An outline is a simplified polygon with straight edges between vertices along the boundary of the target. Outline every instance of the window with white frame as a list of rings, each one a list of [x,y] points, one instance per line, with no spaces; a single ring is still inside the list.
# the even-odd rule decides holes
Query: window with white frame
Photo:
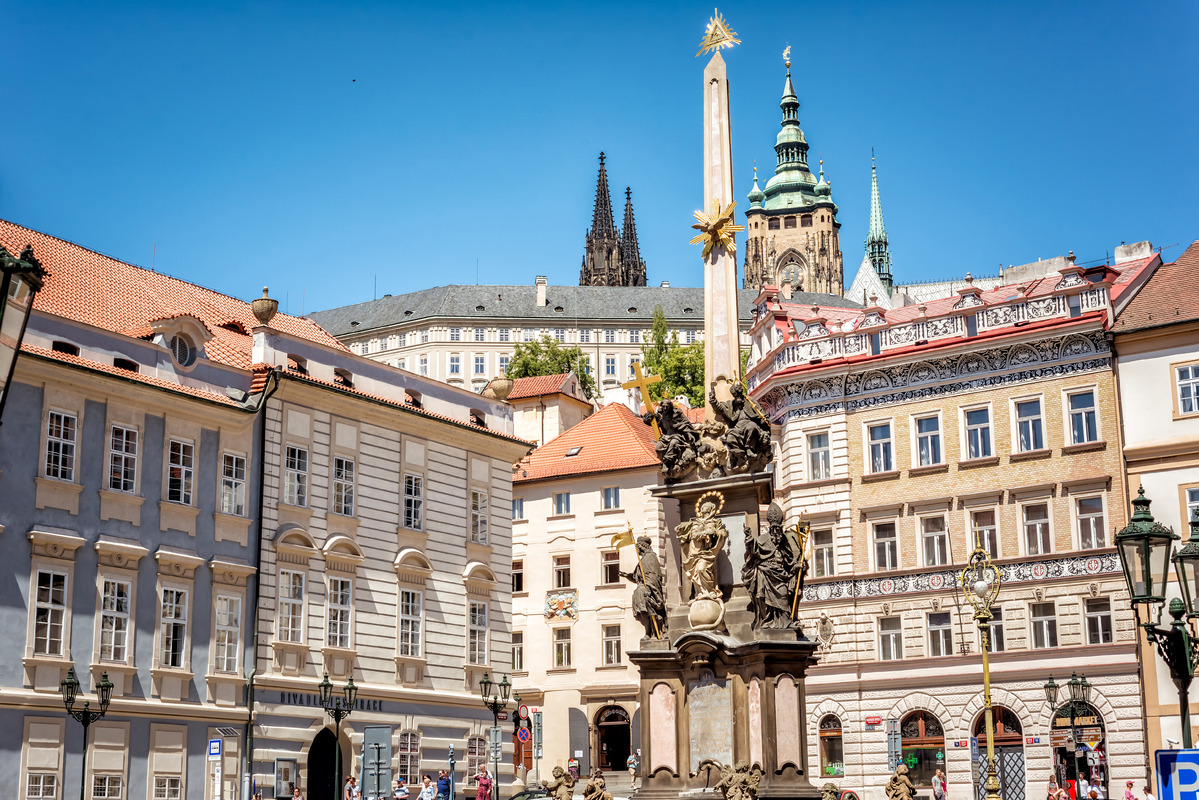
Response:
[[[903,659],[902,622],[899,617],[884,617],[879,619],[879,651],[880,661]]]
[[[621,636],[621,627],[618,623],[614,625],[603,625],[602,630],[602,639],[604,664],[608,666],[620,665],[622,657]]]
[[[77,416],[51,410],[48,415],[45,460],[45,477],[70,482],[74,480],[77,430]]]
[[[26,800],[57,800],[58,776],[54,773],[28,772],[26,780]]]
[[[931,466],[941,464],[942,458],[940,418],[934,415],[915,419],[916,442],[919,466]]]
[[[1100,644],[1107,644],[1113,642],[1113,625],[1110,598],[1087,598],[1084,602],[1084,611],[1087,635],[1087,643],[1091,645]]]
[[[352,582],[349,578],[330,577],[327,584],[328,588],[326,616],[327,622],[327,631],[326,644],[331,647],[346,648],[351,647],[351,618],[353,598]]]
[[[473,782],[475,776],[479,774],[481,767],[486,766],[488,759],[488,748],[487,739],[482,736],[472,736],[468,739],[467,756],[467,772]]]
[[[620,509],[620,494],[619,487],[608,487],[601,490],[602,502],[602,508],[605,510]]]
[[[224,452],[222,460],[221,513],[240,516],[245,516],[246,490],[246,459],[239,455]]]
[[[514,594],[524,592],[524,578],[523,559],[514,559],[512,563],[511,575],[512,577],[512,591]]]
[[[686,344],[693,344],[696,342],[697,334],[695,329],[690,328],[685,331],[684,338]]]
[[[617,361],[615,356],[605,356],[605,376],[616,376],[616,365]]]
[[[558,343],[565,343],[566,339],[566,332],[564,328],[558,328],[554,330],[554,341]]]
[[[1187,488],[1184,492],[1185,496],[1186,510],[1185,508],[1186,515],[1185,524],[1195,517],[1196,509],[1199,509],[1199,488]]]
[[[1199,364],[1175,367],[1176,388],[1178,403],[1179,414],[1192,414],[1199,411]]]
[[[601,578],[600,583],[604,585],[615,585],[621,582],[619,551],[613,550],[608,551],[604,551],[601,556]]]
[[[1025,505],[1022,510],[1024,533],[1026,551],[1028,555],[1043,555],[1051,552],[1051,547],[1048,504],[1043,503]]]
[[[498,329],[497,337],[499,342],[510,342],[510,328],[503,327]]]
[[[92,789],[91,796],[92,800],[120,800],[123,796],[124,780],[123,775],[106,774],[94,773],[92,779]]]
[[[216,600],[216,618],[214,671],[222,673],[238,673],[241,632],[241,611],[242,601],[240,597],[218,594]]]
[[[131,493],[135,491],[137,470],[138,434],[136,429],[119,425],[113,425],[110,432],[108,489],[116,491]]]
[[[514,497],[512,500],[512,520],[525,520],[524,498]]]
[[[579,329],[579,339],[580,343],[591,343],[591,329]]]
[[[428,343],[430,340],[430,332],[428,329],[420,330],[420,343]]]
[[[167,501],[191,506],[194,466],[194,445],[190,442],[174,439],[170,439],[168,449],[168,482]]]
[[[1076,498],[1076,514],[1079,533],[1080,549],[1097,549],[1106,547],[1104,515],[1102,496]]]
[[[604,329],[604,343],[615,343],[615,329]]]
[[[173,587],[164,587],[161,594],[160,633],[160,666],[168,668],[184,668],[186,664],[187,638],[187,606],[188,594],[186,590]]]
[[[928,624],[929,656],[932,657],[953,655],[951,614],[947,612],[928,613]]]
[[[568,626],[561,628],[557,628],[553,630],[553,648],[554,668],[567,668],[571,667],[572,661],[572,643],[571,630]]]
[[[399,595],[398,634],[399,648],[399,655],[418,659],[422,654],[422,619],[423,593],[419,591],[410,589],[401,589]]]
[[[640,329],[629,329],[629,342],[633,344],[641,344],[641,333]]]
[[[972,548],[979,547],[987,551],[992,558],[999,558],[999,540],[996,522],[996,514],[994,509],[984,509],[971,512],[970,516],[973,544]]]
[[[448,371],[450,375],[461,375],[461,358],[459,354],[451,354],[449,357],[449,367]]]
[[[1071,393],[1067,395],[1067,401],[1069,413],[1071,437],[1071,443],[1076,445],[1091,443],[1097,441],[1098,437],[1095,395],[1094,390],[1085,390]]]
[[[925,566],[941,566],[949,563],[949,540],[945,518],[941,516],[921,517],[921,527]]]
[[[418,374],[422,376],[429,376],[428,361],[428,356],[421,354],[418,359]]]
[[[569,555],[563,555],[553,557],[554,583],[554,588],[568,588],[572,586],[571,579],[571,560]]]
[[[403,527],[414,530],[421,530],[423,525],[423,476],[415,474],[405,474],[403,487]]]
[[[335,457],[333,467],[333,512],[343,516],[353,516],[355,512],[355,481],[356,465],[353,459],[341,457]]]
[[[501,376],[506,374],[511,358],[509,355],[504,354],[500,355],[498,360],[499,364],[499,373]]]
[[[522,338],[524,342],[533,342],[536,337],[536,329],[524,328]]]
[[[483,355],[474,355],[474,368],[473,373],[476,375],[484,375],[486,371],[485,356]]]
[[[100,645],[99,661],[125,663],[128,659],[128,638],[130,626],[130,604],[131,584],[126,581],[105,578],[102,582],[101,593]]]
[[[809,481],[825,480],[831,478],[831,449],[828,433],[815,433],[807,436]]]
[[[524,671],[524,661],[523,657],[524,645],[524,636],[522,631],[515,631],[511,634],[512,656],[512,667],[513,671],[518,672]]]
[[[892,471],[893,467],[891,427],[890,423],[880,423],[867,426],[867,435],[869,444],[870,468],[871,473],[882,473]]]
[[[294,570],[281,570],[279,583],[278,622],[277,639],[284,642],[300,643],[304,642],[304,629],[305,573]]]
[[[449,340],[452,342],[456,342],[461,341],[461,329],[458,327],[449,327]]]
[[[880,570],[891,570],[899,568],[898,555],[898,545],[896,523],[892,522],[877,523],[873,526],[875,557],[875,569]]]
[[[285,451],[284,492],[284,502],[291,505],[303,507],[307,507],[308,469],[308,450],[304,448],[295,446],[287,446]]]
[[[967,459],[971,460],[992,457],[992,450],[990,412],[989,407],[982,407],[964,411],[966,448]]]
[[[987,644],[988,652],[995,653],[1005,651],[1003,623],[1003,615],[1002,608],[996,607],[991,608],[991,617],[987,624]]]
[[[484,665],[488,663],[488,606],[486,602],[474,601],[469,601],[468,626],[468,663],[478,665]]]
[[[36,578],[37,589],[34,606],[34,655],[62,656],[64,652],[64,624],[66,607],[65,598],[67,587],[67,574],[48,570],[38,570]]]
[[[813,555],[815,574],[817,578],[830,576],[834,574],[835,570],[833,534],[832,530],[821,530],[812,532],[813,546]]]
[[[570,492],[558,492],[553,494],[554,512],[556,516],[566,515],[570,514]]]
[[[472,489],[471,494],[470,519],[470,541],[480,544],[488,544],[488,496],[486,492]]]
[[[180,776],[164,776],[156,775],[154,778],[154,785],[153,800],[179,800],[181,796],[182,780]]]
[[[482,327],[474,327],[474,342],[485,342],[485,329]]]
[[[419,779],[420,763],[420,734],[416,732],[401,732],[397,739],[397,778],[403,779],[405,783],[415,787]]]
[[[396,364],[400,370],[408,370],[408,362],[407,358],[400,358]]]
[[[1030,613],[1032,633],[1032,647],[1038,649],[1057,647],[1056,610],[1053,602],[1032,603]]]
[[[1041,450],[1045,447],[1044,442],[1042,404],[1039,398],[1015,401],[1015,415],[1018,452],[1027,452]]]

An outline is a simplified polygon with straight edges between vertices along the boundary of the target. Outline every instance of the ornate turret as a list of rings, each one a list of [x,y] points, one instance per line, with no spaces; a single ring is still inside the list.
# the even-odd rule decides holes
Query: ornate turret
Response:
[[[615,225],[605,163],[605,154],[601,152],[599,158],[600,162],[591,229],[586,232],[586,246],[580,273],[580,285],[608,286],[629,285],[645,285],[646,277],[644,263],[641,259],[632,215],[631,192],[627,194],[626,202],[624,235],[618,232]],[[631,241],[631,253],[625,254],[623,241]]]
[[[753,170],[754,176],[753,181],[753,187],[749,193],[748,198],[750,202],[750,208],[761,208],[765,196],[759,187],[758,183],[757,168],[755,163]]]
[[[621,263],[622,281],[624,285],[637,286],[645,286],[647,277],[645,264],[640,255],[633,209],[631,198],[631,188],[626,186],[626,202],[621,234]]]
[[[887,235],[884,224],[877,178],[876,164],[872,153],[872,178],[870,212],[868,230],[865,242],[867,256],[884,285],[889,291],[892,286],[892,266]]]

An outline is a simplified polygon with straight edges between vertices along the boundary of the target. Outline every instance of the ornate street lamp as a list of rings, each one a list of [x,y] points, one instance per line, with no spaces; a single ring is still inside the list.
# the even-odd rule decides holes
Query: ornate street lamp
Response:
[[[984,786],[987,800],[1000,800],[996,761],[994,751],[994,729],[990,687],[989,664],[989,638],[992,615],[991,608],[999,592],[1002,580],[1002,572],[991,562],[989,552],[982,545],[975,530],[976,546],[960,576],[963,591],[974,610],[974,618],[979,629],[982,659],[987,756],[987,775]]]
[[[498,779],[499,775],[500,751],[496,737],[499,729],[499,713],[507,707],[512,686],[506,673],[499,684],[495,684],[490,678],[489,673],[485,672],[480,681],[480,693],[485,706],[493,713],[493,726],[489,739],[494,770],[492,777],[493,793],[494,800],[498,800],[499,792]],[[518,708],[520,703],[519,694],[514,697]],[[485,800],[480,797],[475,800]]]
[[[111,700],[113,685],[109,680],[106,672],[102,673],[100,681],[96,687],[99,704],[99,711],[90,710],[90,701],[85,700],[81,711],[74,708],[80,689],[80,683],[77,678],[73,667],[70,667],[66,677],[59,683],[66,712],[83,726],[83,744],[81,760],[81,776],[80,799],[84,800],[86,792],[86,772],[88,741],[88,729],[93,722],[105,716]]]
[[[25,332],[34,297],[41,288],[47,273],[33,254],[31,246],[27,245],[17,257],[12,255],[0,245],[0,301],[0,348],[0,422],[14,371],[17,357]]]
[[[336,732],[335,763],[336,785],[334,791],[334,800],[340,796],[342,780],[341,767],[340,726],[343,719],[351,714],[355,704],[358,688],[350,677],[341,694],[335,694],[327,672],[319,686],[321,703],[326,713],[334,719]]]
[[[1092,685],[1084,676],[1080,676],[1073,672],[1071,680],[1067,682],[1069,700],[1066,704],[1070,712],[1071,744],[1074,751],[1076,787],[1078,778],[1083,774],[1083,760],[1079,755],[1078,747],[1080,739],[1077,731],[1076,722],[1080,712],[1089,710]],[[1060,686],[1054,682],[1051,675],[1049,680],[1044,686],[1045,695],[1051,710],[1051,728],[1056,717],[1058,697]]]

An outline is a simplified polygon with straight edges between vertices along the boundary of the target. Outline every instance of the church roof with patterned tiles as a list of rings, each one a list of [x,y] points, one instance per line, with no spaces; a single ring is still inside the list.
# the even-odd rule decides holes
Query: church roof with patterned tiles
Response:
[[[1199,239],[1190,245],[1174,262],[1161,265],[1118,316],[1112,330],[1117,334],[1199,320]]]
[[[645,467],[657,467],[660,463],[655,451],[652,429],[622,403],[610,403],[597,412],[537,449],[517,464],[513,478],[515,484],[576,475]],[[567,455],[578,447],[576,455]]]
[[[148,338],[153,321],[188,315],[199,319],[214,337],[203,346],[207,359],[245,370],[251,367],[252,339],[248,332],[258,325],[248,302],[157,272],[138,267],[61,239],[0,219],[0,244],[16,254],[28,243],[49,274],[34,303],[37,310],[136,338]],[[340,349],[345,347],[310,319],[277,313],[270,325],[283,333]]]

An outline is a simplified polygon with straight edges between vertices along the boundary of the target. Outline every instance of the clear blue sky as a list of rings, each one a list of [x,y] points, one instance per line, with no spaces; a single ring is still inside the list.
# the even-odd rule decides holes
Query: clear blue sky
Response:
[[[701,59],[694,56],[712,6],[707,3],[259,3],[7,2],[1,12],[6,54],[0,76],[5,108],[0,148],[0,216],[137,264],[148,266],[249,299],[266,283],[293,314],[364,300],[380,295],[454,282],[483,283],[530,283],[541,273],[553,283],[575,283],[593,199],[597,152],[607,151],[614,195],[631,185],[650,282],[699,285],[699,248],[688,245],[692,211],[701,206]],[[1171,245],[1199,238],[1199,162],[1195,150],[1199,8],[1194,2],[776,2],[723,3],[721,10],[744,42],[726,54],[731,82],[735,176],[743,209],[755,159],[769,177],[783,81],[781,50],[789,43],[811,161],[823,157],[840,213],[847,282],[861,260],[869,197],[870,149],[874,146],[897,278],[912,281],[982,273],[1075,249],[1081,261],[1100,258],[1122,240]]]

